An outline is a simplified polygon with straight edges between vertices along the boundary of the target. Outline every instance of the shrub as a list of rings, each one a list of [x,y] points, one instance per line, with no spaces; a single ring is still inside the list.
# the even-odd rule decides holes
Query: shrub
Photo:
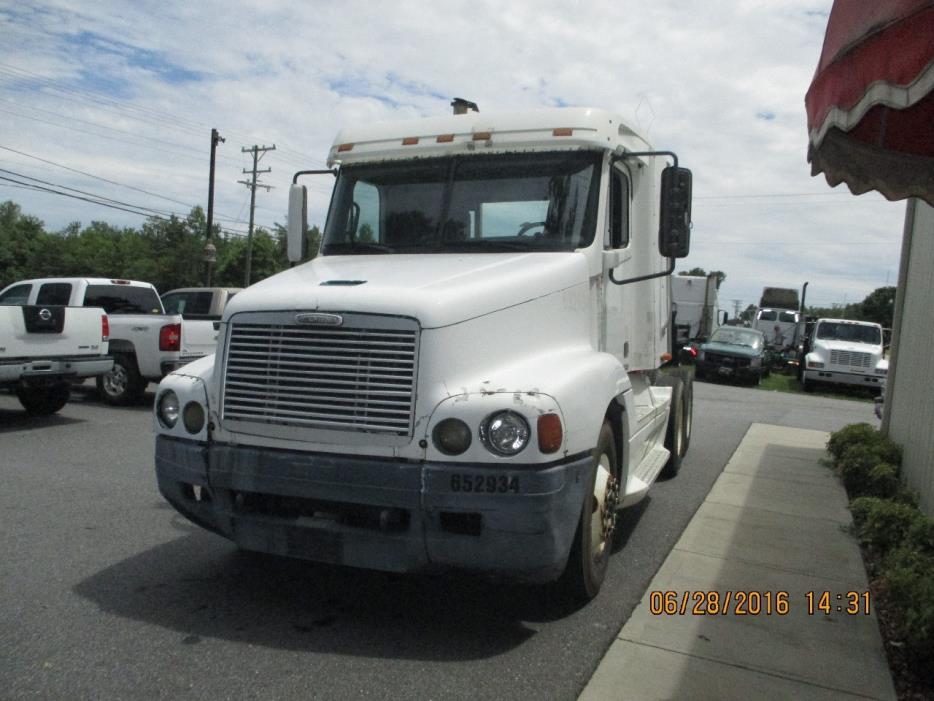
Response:
[[[917,551],[910,546],[896,549],[886,560],[884,574],[888,587],[887,599],[893,611],[900,634],[911,653],[916,657],[922,668],[929,667],[934,661],[934,553]]]
[[[904,544],[912,528],[921,528],[918,524],[927,520],[925,516],[913,506],[877,497],[860,497],[853,501],[850,508],[853,516],[856,534],[861,542],[883,556],[895,548]]]
[[[858,423],[849,425],[831,434],[827,444],[827,450],[835,460],[839,460],[844,450],[851,445],[860,444],[870,444],[876,440],[879,432],[868,423]]]

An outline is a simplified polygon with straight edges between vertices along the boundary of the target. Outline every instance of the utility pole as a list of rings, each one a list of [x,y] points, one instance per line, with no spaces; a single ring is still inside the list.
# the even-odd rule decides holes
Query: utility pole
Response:
[[[206,286],[211,287],[212,269],[213,264],[216,259],[216,248],[213,244],[212,239],[214,191],[215,167],[215,154],[218,143],[222,143],[226,140],[220,136],[216,128],[212,128],[211,135],[210,163],[209,180],[209,188],[207,214],[207,221],[206,244],[204,251],[204,258],[207,264]]]
[[[257,174],[271,172],[271,167],[263,170],[257,170],[258,161],[266,151],[276,150],[275,144],[268,147],[255,145],[250,148],[242,147],[241,152],[246,153],[252,153],[253,159],[252,171],[243,168],[243,173],[252,173],[252,181],[237,181],[251,189],[251,198],[245,273],[245,287],[250,286],[252,250],[252,241],[254,225],[255,194],[257,187],[262,187],[269,191],[272,186],[257,183]]]

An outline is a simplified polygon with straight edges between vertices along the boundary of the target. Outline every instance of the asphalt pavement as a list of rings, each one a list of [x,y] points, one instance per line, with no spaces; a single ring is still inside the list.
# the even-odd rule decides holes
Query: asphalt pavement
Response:
[[[556,603],[546,591],[505,585],[468,576],[402,577],[243,554],[228,542],[189,524],[163,501],[155,488],[150,410],[146,407],[115,408],[102,405],[91,392],[80,392],[58,415],[44,419],[27,418],[12,395],[0,395],[0,562],[0,697],[57,699],[264,698],[576,699],[591,678],[754,421],[828,431],[856,421],[873,421],[871,403],[771,393],[760,390],[698,383],[695,393],[694,435],[679,477],[654,485],[646,500],[624,513],[619,547],[612,557],[604,589],[596,600],[581,608]]]

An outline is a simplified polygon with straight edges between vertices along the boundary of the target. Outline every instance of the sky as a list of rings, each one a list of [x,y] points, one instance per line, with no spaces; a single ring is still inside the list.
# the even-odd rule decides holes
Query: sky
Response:
[[[138,228],[149,214],[186,216],[193,206],[207,207],[211,128],[226,139],[217,149],[214,220],[234,236],[248,230],[250,191],[241,181],[252,166],[251,146],[276,146],[259,160],[260,181],[273,189],[257,189],[255,224],[266,227],[286,222],[288,186],[296,170],[324,167],[328,149],[341,126],[449,114],[453,97],[471,99],[486,113],[563,106],[601,107],[617,113],[659,149],[673,150],[694,175],[692,250],[676,270],[698,267],[727,273],[719,295],[723,310],[758,302],[762,287],[808,287],[807,303],[822,306],[860,301],[875,288],[896,283],[905,205],[871,193],[854,197],[843,185],[831,189],[822,176],[810,176],[804,97],[818,60],[832,0],[591,0],[381,2],[377,0],[225,2],[66,0],[0,1],[0,179],[0,201],[13,200],[52,231],[96,221]],[[309,223],[324,225],[331,183],[310,184]],[[76,195],[72,198],[27,186],[23,183]],[[90,194],[113,207],[83,201]]]

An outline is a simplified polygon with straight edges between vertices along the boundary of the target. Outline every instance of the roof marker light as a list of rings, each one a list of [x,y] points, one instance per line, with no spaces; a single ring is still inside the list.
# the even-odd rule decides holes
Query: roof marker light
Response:
[[[405,137],[402,141],[402,145],[406,146],[407,145],[417,145],[419,142],[419,137]]]
[[[449,143],[454,141],[454,134],[446,134],[444,135],[440,135],[436,138],[437,143]]]
[[[354,144],[350,143],[339,144],[337,151],[340,152],[344,152],[352,150]]]
[[[557,128],[553,130],[553,136],[558,137],[564,137],[573,135],[573,128]]]
[[[475,141],[481,141],[490,140],[492,137],[492,133],[488,131],[483,132],[475,132],[471,138]]]

